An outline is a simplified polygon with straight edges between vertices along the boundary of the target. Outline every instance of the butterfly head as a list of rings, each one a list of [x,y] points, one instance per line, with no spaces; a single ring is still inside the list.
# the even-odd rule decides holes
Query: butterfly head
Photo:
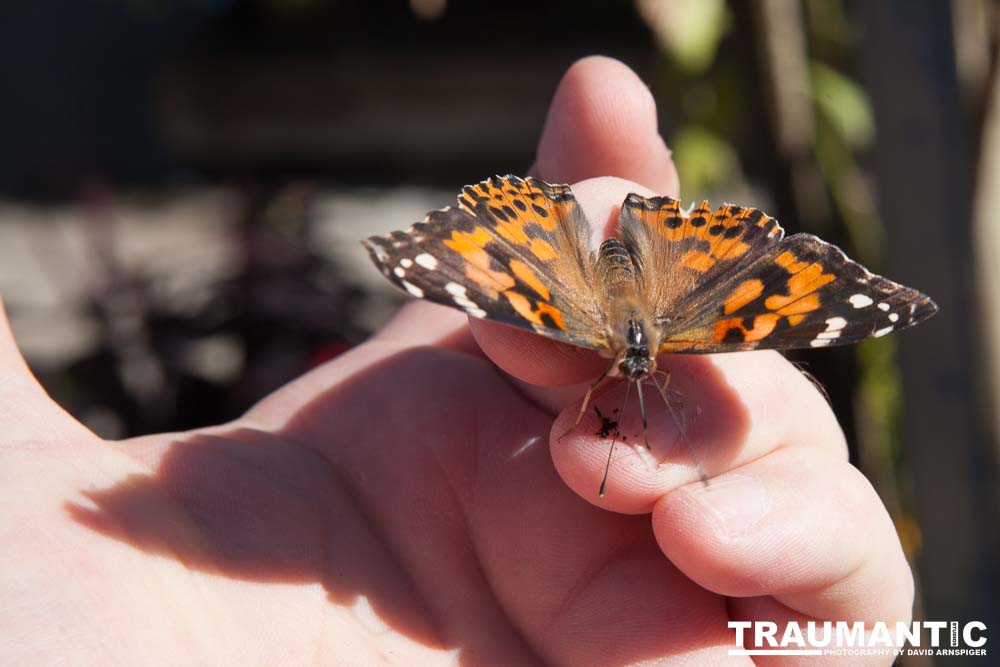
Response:
[[[651,353],[651,342],[643,320],[635,318],[629,318],[627,326],[624,344],[618,364],[618,370],[620,374],[632,380],[641,380],[652,374],[656,369],[655,357]]]

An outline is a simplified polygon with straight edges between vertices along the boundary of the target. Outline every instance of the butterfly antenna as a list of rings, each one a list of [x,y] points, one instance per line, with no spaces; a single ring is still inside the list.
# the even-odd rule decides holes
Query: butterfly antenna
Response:
[[[662,386],[654,379],[653,383],[656,387],[672,419],[676,425],[687,450],[692,460],[696,466],[699,478],[703,485],[709,486],[709,479],[700,460],[695,454],[694,448],[689,439],[683,424],[670,403],[666,393],[666,388],[670,379],[670,374],[664,372],[665,380]]]
[[[599,490],[599,497],[604,497],[611,463],[615,445],[618,437],[621,432],[619,428],[616,428],[611,444],[602,481]],[[631,383],[626,383],[626,389],[625,394],[619,414],[619,420],[624,416],[624,409],[626,405],[631,387]]]
[[[635,382],[637,391],[642,425],[642,433],[644,445],[648,451],[650,448],[647,433],[647,415],[644,402],[641,380]]]

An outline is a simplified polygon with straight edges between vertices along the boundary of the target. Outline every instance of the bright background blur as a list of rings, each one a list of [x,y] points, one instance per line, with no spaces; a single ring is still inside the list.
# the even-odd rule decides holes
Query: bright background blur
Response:
[[[1000,7],[986,0],[845,2],[836,0],[655,0],[572,2],[417,0],[38,0],[0,8],[0,290],[29,363],[56,400],[101,435],[112,438],[218,423],[236,416],[269,391],[360,341],[389,315],[401,300],[368,262],[357,241],[370,234],[401,228],[452,202],[461,185],[495,174],[522,173],[531,162],[547,106],[562,73],[576,58],[598,52],[624,60],[648,83],[659,105],[660,126],[681,173],[683,199],[758,205],[790,230],[818,233],[875,270],[926,292],[942,306],[940,315],[911,331],[855,346],[793,356],[826,387],[858,463],[884,498],[919,574],[918,616],[934,620],[981,620],[1000,631],[1000,549],[996,399],[1000,378],[1000,81],[996,76]]]

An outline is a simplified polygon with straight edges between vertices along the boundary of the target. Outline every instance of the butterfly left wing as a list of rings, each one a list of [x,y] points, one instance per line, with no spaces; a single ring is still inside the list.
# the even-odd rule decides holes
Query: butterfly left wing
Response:
[[[657,313],[662,335],[661,352],[724,352],[741,350],[809,348],[853,343],[914,325],[937,312],[937,307],[931,299],[918,291],[874,274],[850,259],[838,248],[810,234],[796,234],[775,245],[738,270],[703,284],[679,300],[671,313]]]
[[[406,231],[368,238],[364,243],[376,265],[390,281],[415,296],[460,309],[471,315],[530,330],[553,339],[593,349],[605,349],[608,345],[603,319],[592,288],[592,259],[589,247],[590,227],[568,186],[552,185],[536,179],[499,175],[463,189],[456,206],[433,212]]]

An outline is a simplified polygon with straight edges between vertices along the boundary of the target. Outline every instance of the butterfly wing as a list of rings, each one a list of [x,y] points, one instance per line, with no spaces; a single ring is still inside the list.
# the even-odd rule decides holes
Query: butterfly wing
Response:
[[[696,291],[681,302],[673,318],[664,323],[662,351],[704,352],[758,349],[784,349],[820,347],[853,343],[914,325],[937,312],[937,307],[930,298],[913,289],[874,274],[850,259],[838,248],[810,234],[798,234],[786,239],[749,266],[721,281],[711,291]]]
[[[755,209],[723,205],[714,214],[706,201],[687,214],[681,211],[679,201],[669,197],[643,197],[631,193],[623,204],[619,220],[619,234],[645,276],[643,290],[652,313],[672,313],[687,295],[698,291],[747,266],[781,240],[784,232],[774,219]]]
[[[667,198],[642,198],[631,194],[622,210],[622,233],[642,262],[655,264],[645,287],[654,317],[661,329],[661,351],[702,353],[757,349],[787,349],[849,344],[911,326],[934,314],[938,307],[922,293],[874,274],[847,257],[839,248],[805,233],[783,239],[783,231],[776,221],[757,209],[723,205],[713,215],[705,202],[685,217],[675,200]]]
[[[458,206],[432,212],[408,230],[369,238],[364,242],[375,263],[389,280],[417,297],[462,309],[470,315],[533,331],[553,339],[597,350],[608,346],[600,309],[593,295],[590,227],[568,186],[552,185],[536,179],[498,176],[464,188],[458,199]]]

